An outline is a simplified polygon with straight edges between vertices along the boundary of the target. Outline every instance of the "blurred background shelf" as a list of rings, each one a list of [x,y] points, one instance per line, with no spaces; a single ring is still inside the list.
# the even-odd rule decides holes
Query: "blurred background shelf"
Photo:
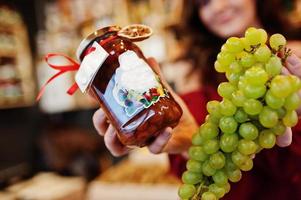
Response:
[[[4,6],[0,6],[0,76],[0,108],[11,108],[28,106],[32,106],[34,103],[35,87],[36,87],[34,79],[34,69],[32,61],[32,56],[30,52],[29,39],[26,26],[23,22],[21,17],[17,11]]]

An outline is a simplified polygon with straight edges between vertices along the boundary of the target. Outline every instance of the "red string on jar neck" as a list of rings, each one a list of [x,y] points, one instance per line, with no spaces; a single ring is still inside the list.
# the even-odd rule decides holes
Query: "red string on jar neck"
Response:
[[[43,95],[45,91],[46,86],[55,79],[66,72],[75,71],[76,71],[80,68],[80,64],[79,63],[68,56],[60,53],[48,53],[44,58],[47,64],[52,68],[59,71],[56,74],[49,78],[46,82],[41,88],[36,98],[37,102]],[[49,60],[49,59],[55,57],[62,57],[67,60],[70,64],[66,65],[58,65],[52,64]],[[100,46],[102,46],[118,37],[117,35],[113,35],[109,37],[99,41]],[[79,87],[78,87],[77,83],[75,83],[67,90],[67,94],[72,95],[76,92]],[[84,53],[84,54],[83,58],[95,50],[95,47],[88,47]]]

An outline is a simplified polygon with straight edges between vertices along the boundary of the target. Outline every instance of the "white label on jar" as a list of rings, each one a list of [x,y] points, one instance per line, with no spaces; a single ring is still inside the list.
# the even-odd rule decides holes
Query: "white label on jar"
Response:
[[[96,74],[103,63],[109,55],[105,50],[105,49],[100,46],[97,42],[94,42],[92,46],[89,48],[93,48],[95,50],[93,50],[87,55],[84,58],[80,65],[80,67],[76,74],[75,79],[77,84],[82,92],[84,93]]]
[[[117,103],[125,109],[127,116],[131,117],[140,110],[144,108],[148,108],[159,100],[160,98],[165,96],[165,92],[162,86],[158,77],[144,60],[138,57],[134,51],[128,50],[120,55],[118,59],[120,66],[116,69],[114,80],[115,84],[113,90],[113,96]]]

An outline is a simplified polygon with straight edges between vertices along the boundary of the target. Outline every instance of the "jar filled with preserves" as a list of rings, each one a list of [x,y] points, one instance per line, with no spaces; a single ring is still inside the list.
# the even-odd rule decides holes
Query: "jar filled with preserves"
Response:
[[[146,59],[140,49],[134,42],[143,40],[150,36],[152,30],[148,27],[143,25],[139,25],[121,29],[119,26],[111,26],[100,29],[92,33],[81,42],[76,53],[81,64],[74,63],[70,58],[77,71],[75,78],[76,82],[75,86],[71,90],[78,87],[81,91],[92,95],[99,103],[111,124],[113,125],[117,132],[117,136],[124,145],[142,147],[147,145],[153,141],[160,132],[167,127],[175,127],[178,123],[182,114],[182,109],[162,83],[159,77],[148,64]],[[65,66],[61,70],[65,70]]]

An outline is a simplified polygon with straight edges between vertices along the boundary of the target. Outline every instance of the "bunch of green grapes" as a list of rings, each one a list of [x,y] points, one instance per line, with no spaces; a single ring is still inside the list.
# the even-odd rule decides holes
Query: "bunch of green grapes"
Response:
[[[301,82],[296,76],[290,75],[281,75],[281,71],[286,58],[290,54],[285,47],[286,39],[280,34],[274,34],[268,39],[267,33],[262,29],[257,29],[252,27],[246,30],[244,38],[230,37],[222,47],[215,63],[215,70],[226,75],[228,82],[221,83],[218,87],[218,93],[223,99],[221,102],[217,101],[211,101],[207,103],[208,114],[205,122],[194,135],[192,139],[192,145],[189,150],[189,159],[186,165],[187,169],[182,176],[183,185],[179,189],[178,193],[181,199],[194,200],[216,200],[221,198],[230,190],[230,186],[229,182],[238,182],[242,176],[242,171],[248,171],[252,169],[254,155],[263,149],[270,149],[275,145],[277,136],[283,135],[287,127],[292,127],[296,125],[298,121],[298,117],[295,110],[300,106],[300,99],[297,92],[301,87]]]

